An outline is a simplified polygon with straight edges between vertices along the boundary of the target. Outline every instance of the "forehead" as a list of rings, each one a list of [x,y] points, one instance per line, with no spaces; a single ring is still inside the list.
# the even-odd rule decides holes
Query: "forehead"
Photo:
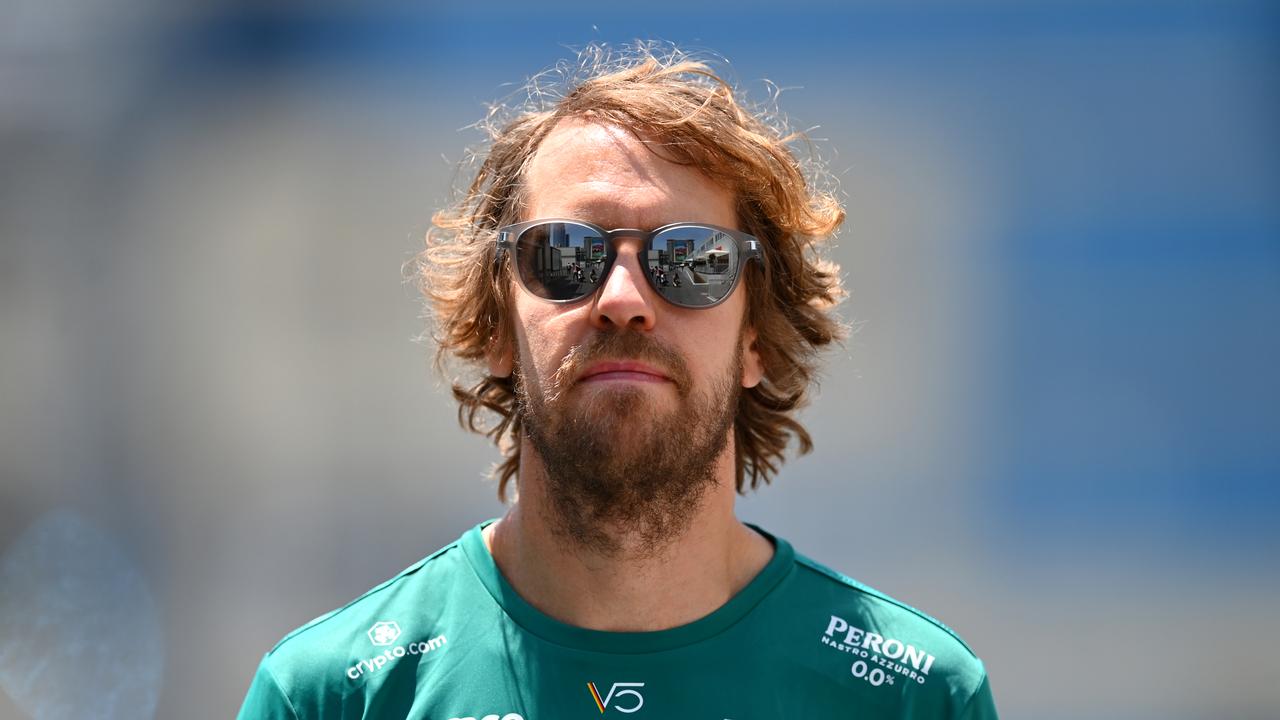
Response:
[[[678,221],[701,222],[737,228],[733,194],[692,166],[676,163],[662,152],[661,143],[647,142],[619,126],[569,118],[559,122],[542,142],[531,161],[526,174],[527,199],[523,219],[559,217],[586,220],[607,227],[633,227],[647,229]]]

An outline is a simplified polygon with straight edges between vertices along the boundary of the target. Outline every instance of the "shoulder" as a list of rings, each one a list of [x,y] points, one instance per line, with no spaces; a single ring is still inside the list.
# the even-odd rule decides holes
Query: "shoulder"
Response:
[[[422,634],[447,604],[452,579],[457,572],[471,572],[458,547],[458,541],[444,547],[348,603],[309,622],[286,635],[266,655],[276,663],[277,673],[292,666],[307,665],[346,656],[345,651],[353,646],[367,650],[392,646],[404,639]]]
[[[418,659],[447,645],[448,638],[440,629],[442,617],[458,604],[459,579],[474,575],[457,541],[444,547],[338,609],[325,614],[288,633],[263,658],[242,711],[242,717],[289,717],[313,714],[296,710],[330,707],[354,691],[381,680],[380,675],[402,659]],[[250,708],[251,703],[276,704],[274,714],[264,707]]]
[[[798,580],[820,596],[829,600],[831,611],[822,635],[833,642],[869,649],[879,646],[881,651],[894,658],[908,656],[909,649],[919,652],[928,651],[920,669],[928,668],[931,673],[941,660],[954,671],[970,674],[982,670],[981,661],[969,645],[952,629],[934,617],[905,603],[802,555],[797,554]]]
[[[986,669],[974,651],[956,632],[930,615],[798,553],[783,592],[792,639],[809,660],[827,671],[832,680],[857,691],[874,690],[875,699],[921,709],[928,708],[927,715],[933,717],[994,717]]]

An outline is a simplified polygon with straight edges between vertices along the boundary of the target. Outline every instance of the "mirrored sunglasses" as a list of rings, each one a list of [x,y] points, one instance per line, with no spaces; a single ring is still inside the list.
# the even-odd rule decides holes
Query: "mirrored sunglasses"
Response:
[[[587,222],[561,219],[533,220],[499,228],[497,242],[500,257],[504,251],[512,257],[516,277],[526,291],[549,302],[572,303],[592,295],[604,283],[618,256],[618,243],[627,237],[641,240],[638,261],[655,293],[670,303],[684,308],[709,308],[725,300],[735,289],[747,260],[755,259],[763,264],[763,249],[756,237],[734,230],[701,223],[674,223],[649,231],[628,228],[607,230]]]

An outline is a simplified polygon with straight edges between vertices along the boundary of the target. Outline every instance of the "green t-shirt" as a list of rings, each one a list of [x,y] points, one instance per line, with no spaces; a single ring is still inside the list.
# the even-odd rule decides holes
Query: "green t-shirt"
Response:
[[[762,532],[776,546],[773,558],[749,585],[713,613],[688,625],[656,632],[604,632],[573,627],[548,617],[520,598],[499,572],[481,537],[481,526],[348,605],[315,620],[285,637],[262,661],[240,712],[240,718],[300,719],[417,718],[436,720],[570,720],[602,717],[674,720],[749,720],[815,718],[997,718],[983,664],[951,630],[920,612],[795,553],[787,542]]]

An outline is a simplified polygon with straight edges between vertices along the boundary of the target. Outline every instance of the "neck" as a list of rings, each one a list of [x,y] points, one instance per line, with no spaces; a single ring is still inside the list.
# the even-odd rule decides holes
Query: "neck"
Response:
[[[717,482],[700,498],[692,520],[656,546],[648,539],[636,537],[621,528],[606,528],[614,542],[608,552],[576,543],[556,529],[546,492],[545,471],[531,447],[522,448],[518,501],[500,521],[485,528],[485,542],[505,578],[526,601],[552,618],[583,628],[612,631],[655,631],[683,625],[710,614],[748,584],[772,557],[773,548],[766,539],[737,520],[734,514],[734,464],[732,446],[716,461]]]

